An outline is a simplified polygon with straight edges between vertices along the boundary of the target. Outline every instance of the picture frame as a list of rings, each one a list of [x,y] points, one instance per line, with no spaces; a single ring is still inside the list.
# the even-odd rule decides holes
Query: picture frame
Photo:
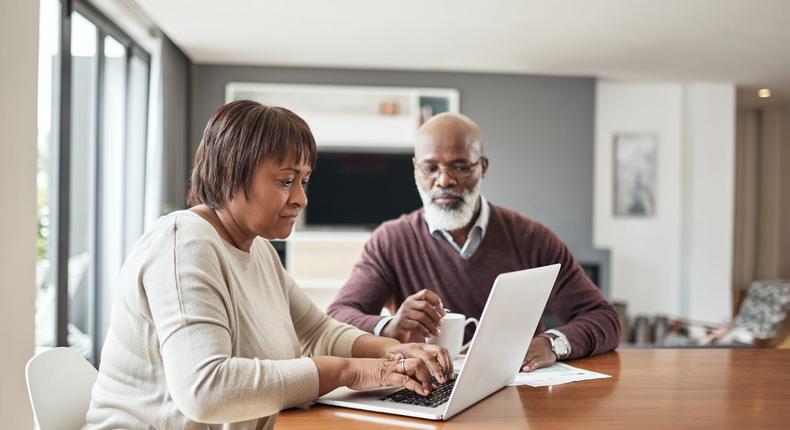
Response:
[[[656,206],[658,165],[658,136],[654,133],[616,133],[613,137],[613,215],[617,217],[645,218],[655,216],[657,210]]]

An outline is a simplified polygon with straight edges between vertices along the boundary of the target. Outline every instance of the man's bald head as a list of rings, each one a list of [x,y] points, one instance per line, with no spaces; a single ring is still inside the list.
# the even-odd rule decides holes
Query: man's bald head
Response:
[[[415,157],[419,160],[422,155],[428,155],[443,150],[452,148],[454,152],[461,151],[468,151],[470,156],[474,158],[480,157],[483,153],[480,128],[468,117],[459,113],[442,113],[431,118],[419,128],[415,148]]]

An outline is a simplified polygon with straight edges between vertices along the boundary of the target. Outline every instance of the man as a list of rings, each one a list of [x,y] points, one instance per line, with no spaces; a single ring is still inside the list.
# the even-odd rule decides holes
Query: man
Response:
[[[494,280],[501,273],[559,263],[562,267],[546,307],[565,323],[559,327],[545,332],[541,323],[522,365],[522,371],[528,371],[551,365],[557,360],[577,358],[610,351],[618,345],[620,329],[616,312],[579,266],[563,242],[545,226],[515,212],[489,203],[479,192],[490,163],[484,155],[479,127],[464,115],[447,113],[436,116],[424,124],[419,131],[413,161],[417,188],[424,208],[383,224],[374,232],[350,278],[327,311],[334,318],[378,335],[413,341],[438,334],[445,308],[476,318],[480,317]],[[382,318],[379,314],[384,305],[394,312],[394,316]],[[468,326],[464,341],[471,339],[474,327]]]

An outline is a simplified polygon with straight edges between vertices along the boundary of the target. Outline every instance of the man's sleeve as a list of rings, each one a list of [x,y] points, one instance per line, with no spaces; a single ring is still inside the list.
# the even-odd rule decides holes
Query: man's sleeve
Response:
[[[541,234],[545,237],[537,240],[542,242],[539,259],[541,265],[560,263],[562,266],[556,282],[548,301],[547,309],[565,323],[556,329],[565,334],[571,345],[571,353],[568,359],[572,359],[594,355],[612,350],[619,345],[620,327],[616,310],[604,297],[602,293],[584,272],[564,243],[552,232],[544,228]]]
[[[387,255],[386,251],[390,243],[390,236],[384,228],[379,228],[365,245],[361,258],[353,268],[351,276],[328,309],[327,313],[337,320],[357,327],[362,330],[372,333],[377,324],[381,319],[380,312],[390,297],[397,280]]]

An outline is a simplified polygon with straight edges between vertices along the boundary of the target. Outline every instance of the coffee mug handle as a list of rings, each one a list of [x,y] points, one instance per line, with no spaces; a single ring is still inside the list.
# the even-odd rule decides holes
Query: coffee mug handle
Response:
[[[471,323],[470,322],[474,323],[476,327],[478,326],[479,322],[477,319],[473,318],[469,317],[471,318],[467,318],[464,324],[464,331],[465,329],[467,324]],[[465,344],[461,346],[461,351],[465,351],[467,349],[471,342],[471,340]]]

